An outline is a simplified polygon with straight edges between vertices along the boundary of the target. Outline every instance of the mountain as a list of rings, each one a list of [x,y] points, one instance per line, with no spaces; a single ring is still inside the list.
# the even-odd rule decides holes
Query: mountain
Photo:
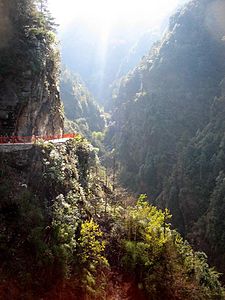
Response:
[[[106,32],[104,25],[100,30],[96,28],[96,24],[91,25],[87,22],[76,20],[60,31],[60,36],[62,55],[62,61],[64,65],[69,66],[72,72],[80,74],[86,85],[90,91],[101,105],[105,106],[105,103],[108,99],[109,89],[113,82],[132,69],[137,65],[144,55],[148,54],[151,47],[162,35],[168,26],[169,14],[162,19],[154,24],[150,17],[148,22],[130,22],[124,21],[114,25]],[[178,6],[188,1],[189,0],[178,0]]]
[[[171,17],[169,27],[162,40],[155,44],[149,55],[144,58],[137,68],[121,79],[115,88],[113,93],[114,109],[112,120],[106,139],[106,144],[111,144],[111,148],[115,148],[120,166],[120,178],[124,185],[135,192],[143,192],[149,195],[151,202],[163,207],[168,207],[173,215],[173,223],[186,236],[192,233],[194,224],[199,221],[206,218],[210,205],[210,198],[213,194],[218,173],[207,175],[212,177],[210,182],[204,182],[205,163],[208,162],[209,157],[207,153],[201,153],[200,147],[201,143],[199,139],[201,137],[203,143],[208,143],[209,151],[215,151],[211,141],[214,145],[213,130],[207,140],[204,136],[211,123],[211,112],[215,104],[216,99],[221,97],[225,72],[225,58],[224,25],[223,16],[225,12],[225,6],[223,1],[209,0],[194,0],[187,4]],[[214,249],[208,252],[215,258],[218,252]],[[217,125],[217,129],[223,136],[223,127]],[[218,164],[216,153],[211,164]],[[193,176],[194,172],[203,179],[199,181]],[[184,173],[188,174],[186,182],[182,183]],[[207,233],[199,233],[203,241]],[[199,169],[200,160],[203,165]],[[210,234],[206,240],[210,242]],[[221,256],[217,261],[222,261]],[[217,115],[213,114],[215,120]]]
[[[94,97],[90,93],[81,79],[80,76],[74,74],[66,68],[64,68],[61,73],[60,88],[61,96],[64,106],[65,112],[65,116],[71,121],[77,124],[77,131],[80,132],[87,136],[88,132],[90,137],[93,131],[103,131],[105,125],[105,121],[102,110],[102,113],[99,107],[96,103]]]
[[[225,160],[224,151],[224,135],[225,125],[224,121],[225,99],[224,78],[220,85],[221,93],[214,100],[209,110],[210,119],[206,126],[195,135],[180,154],[179,161],[176,165],[171,176],[165,192],[168,195],[167,200],[167,206],[179,207],[176,214],[178,220],[182,218],[185,225],[185,230],[195,246],[209,253],[212,263],[217,265],[221,271],[225,263],[224,248],[223,246],[225,239],[223,232],[224,224],[223,212],[224,206],[224,186],[225,182],[224,171]]]
[[[108,39],[104,41],[100,35],[87,25],[82,23],[74,23],[68,27],[68,29],[61,34],[62,56],[62,63],[70,67],[71,71],[80,75],[90,91],[103,106],[111,83],[127,70],[129,70],[134,67],[137,62],[141,59],[143,55],[147,53],[157,38],[158,34],[150,31],[143,34],[146,30],[135,26],[119,26],[112,29],[107,38]],[[141,38],[144,43],[138,42]]]
[[[45,135],[61,134],[63,130],[63,117],[61,111],[61,105],[58,88],[58,62],[59,53],[55,46],[55,39],[52,31],[53,23],[43,5],[43,12],[37,11],[32,1],[10,1],[1,0],[1,12],[4,16],[1,21],[0,38],[1,36],[0,57],[0,135],[18,136]]]
[[[142,194],[138,197],[134,197],[117,184],[115,169],[109,175],[109,169],[102,166],[96,149],[77,132],[76,136],[67,140],[57,139],[48,142],[39,139],[34,142],[0,144],[0,299],[28,299],[41,300],[60,299],[89,300],[94,299],[181,300],[225,299],[225,292],[219,280],[220,275],[208,265],[207,258],[203,252],[196,252],[170,224],[171,215],[168,209],[161,210],[149,203],[146,195]],[[1,8],[9,8],[9,20],[15,21],[17,25],[13,31],[13,42],[8,44],[7,53],[15,54],[15,74],[10,59],[1,62],[3,81],[9,83],[6,89],[0,89],[6,103],[11,103],[8,88],[19,101],[21,95],[19,87],[25,85],[23,75],[24,69],[32,70],[30,82],[41,94],[34,94],[33,89],[27,90],[25,107],[32,108],[33,115],[26,114],[23,133],[48,132],[54,134],[57,130],[62,131],[63,111],[58,93],[57,84],[60,75],[57,68],[59,63],[54,41],[54,23],[46,8],[46,1],[27,0],[1,1]],[[91,126],[100,126],[101,120],[95,125],[99,110],[79,78],[64,69],[62,76],[62,89],[66,96],[65,103],[71,105],[71,116],[75,118],[81,115],[86,117],[85,122]],[[211,200],[212,212],[216,211],[216,217],[220,217],[218,211],[223,195],[223,175],[220,170]],[[215,102],[208,128],[209,140],[219,124],[215,116],[221,108],[224,96],[223,91]],[[213,219],[212,228],[217,228],[217,220],[212,213],[209,217]],[[218,135],[215,140],[215,145],[220,142],[222,135]],[[8,128],[1,128],[3,134],[9,134]],[[207,141],[200,143],[207,152]],[[21,132],[23,127],[17,126],[15,134]],[[7,39],[3,39],[3,47],[8,43]],[[223,159],[219,152],[216,160]],[[44,108],[40,112],[37,102]],[[204,166],[203,163],[200,170],[201,177]],[[199,130],[199,141],[203,138]],[[101,136],[101,132],[95,132],[96,136]],[[45,74],[41,79],[36,75]],[[52,68],[47,67],[48,62]],[[0,113],[5,111],[1,108]],[[66,108],[68,115],[70,111]]]
[[[120,78],[125,75],[131,70],[136,67],[144,55],[146,55],[156,41],[160,39],[160,33],[156,31],[152,31],[148,30],[150,31],[145,32],[133,46],[129,49],[128,53],[124,58],[121,63],[117,74],[116,79]]]
[[[0,285],[0,298],[5,299],[9,298],[15,300],[23,298],[38,299],[61,299],[62,295],[66,299],[103,299],[102,297],[112,300],[126,298],[141,300],[150,299],[183,300],[198,299],[223,299],[224,291],[218,280],[219,275],[207,265],[205,254],[194,251],[168,223],[170,217],[167,211],[163,212],[149,205],[143,195],[130,206],[125,204],[127,195],[118,193],[116,203],[111,183],[105,179],[104,169],[99,165],[99,161],[92,146],[86,141],[79,137],[61,144],[43,143],[14,148],[10,152],[8,147],[0,149],[1,168],[0,179],[1,200],[0,205],[0,268],[1,272]]]

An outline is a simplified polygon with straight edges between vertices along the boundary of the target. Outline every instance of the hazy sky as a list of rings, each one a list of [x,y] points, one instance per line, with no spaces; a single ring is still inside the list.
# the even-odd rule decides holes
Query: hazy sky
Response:
[[[122,24],[127,25],[131,23],[139,23],[153,26],[174,10],[180,1],[181,0],[49,0],[49,7],[53,15],[61,26],[62,29],[72,21],[76,20],[85,22],[92,26],[93,30],[100,31],[107,31],[115,25]]]

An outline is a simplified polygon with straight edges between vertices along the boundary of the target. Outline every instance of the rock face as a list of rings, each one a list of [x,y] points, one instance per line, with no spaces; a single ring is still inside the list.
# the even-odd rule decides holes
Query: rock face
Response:
[[[63,118],[61,112],[61,105],[57,83],[58,72],[57,61],[57,52],[54,46],[51,30],[47,29],[47,20],[43,24],[39,21],[43,15],[35,6],[32,1],[28,1],[23,4],[22,0],[11,1],[1,0],[1,11],[4,12],[5,27],[10,28],[10,33],[9,29],[1,31],[1,36],[5,36],[0,42],[0,135],[14,135],[19,136],[44,135],[60,134],[63,130]],[[24,12],[20,9],[22,4]]]
[[[49,83],[51,69],[48,75],[45,69],[40,76],[34,76],[29,70],[25,76],[22,85],[19,84],[20,91],[18,91],[18,86],[16,82],[16,78],[2,78],[0,84],[1,88],[0,95],[0,134],[3,135],[30,136],[34,134],[37,135],[50,135],[62,133],[63,125],[63,118],[61,114],[61,105],[58,88],[54,83]]]

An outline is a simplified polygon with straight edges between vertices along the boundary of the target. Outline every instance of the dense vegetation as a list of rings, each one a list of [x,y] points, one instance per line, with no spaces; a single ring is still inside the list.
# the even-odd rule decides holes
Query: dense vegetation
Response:
[[[186,233],[188,233],[189,237],[198,248],[200,247],[209,253],[212,261],[218,265],[223,266],[225,262],[224,251],[224,236],[223,232],[224,224],[223,212],[224,204],[224,147],[224,131],[225,127],[224,120],[225,95],[223,86],[224,82],[221,83],[222,90],[220,96],[216,97],[211,107],[209,123],[200,131],[198,131],[192,140],[188,144],[180,154],[179,160],[174,169],[166,188],[167,200],[168,206],[180,207],[180,211],[176,210],[176,219],[178,225],[180,218],[184,219]]]
[[[59,299],[59,295],[53,289],[62,282],[60,293],[71,293],[75,299],[81,299],[85,295],[90,299],[105,299],[109,292],[112,284],[110,272],[118,272],[123,275],[129,274],[130,281],[139,286],[143,299],[217,299],[223,299],[223,291],[218,280],[218,275],[214,270],[209,268],[204,253],[194,252],[188,243],[184,241],[178,233],[170,228],[169,220],[170,216],[168,211],[164,212],[148,204],[144,195],[130,205],[126,204],[128,200],[120,195],[115,199],[110,183],[106,184],[104,177],[105,173],[99,164],[91,145],[79,137],[63,145],[39,144],[26,151],[22,151],[23,159],[19,151],[14,153],[14,159],[10,153],[1,154],[1,180],[0,187],[1,193],[0,216],[1,223],[0,236],[0,258],[1,278],[0,293],[4,298],[8,286],[11,299],[21,299],[21,297],[36,299],[42,297]],[[135,299],[135,295],[130,295]]]
[[[194,300],[209,299],[225,299],[224,291],[219,281],[219,274],[208,265],[206,254],[194,250],[169,223],[171,219],[198,249],[204,249],[211,255],[219,254],[218,263],[225,261],[223,247],[224,241],[223,220],[224,192],[225,188],[223,115],[224,109],[224,41],[217,36],[212,38],[211,31],[202,25],[207,13],[207,6],[215,1],[194,0],[171,19],[169,31],[135,70],[122,79],[114,92],[115,108],[105,141],[110,150],[105,159],[108,168],[102,167],[96,153],[97,149],[79,135],[74,139],[61,144],[38,142],[34,145],[26,145],[0,149],[0,296],[4,299],[110,299]],[[58,73],[58,52],[55,46],[54,23],[47,10],[45,1],[17,0],[0,2],[9,17],[7,22],[17,29],[10,34],[10,25],[4,38],[4,47],[0,49],[0,82],[4,77],[4,83],[11,82],[24,81],[24,72],[34,79],[44,73],[45,85],[56,85]],[[82,133],[101,146],[104,124],[100,111],[80,79],[66,70],[62,72],[61,88],[67,116],[73,120],[67,122],[68,128]],[[137,200],[118,186],[115,179],[117,166],[121,182],[127,187],[140,194]],[[37,112],[45,117],[61,107],[50,106]],[[33,98],[29,95],[30,106],[34,106]],[[149,203],[152,202],[165,208],[160,209]],[[112,169],[112,175],[108,177],[109,165]],[[39,94],[45,91],[40,87]]]
[[[7,1],[1,0],[1,13],[6,16],[7,24],[3,24],[6,28],[1,30],[1,34],[4,38],[4,42],[1,46],[0,53],[0,75],[11,74],[15,76],[16,72],[21,73],[26,72],[28,69],[34,72],[39,73],[45,69],[45,64],[47,60],[47,57],[51,56],[58,55],[58,51],[53,51],[53,45],[55,41],[55,36],[53,32],[55,27],[54,22],[49,13],[46,6],[46,1],[42,0],[12,0]],[[52,57],[52,61],[56,59],[56,56]]]
[[[114,90],[113,98],[114,102],[113,125],[109,129],[105,144],[111,143],[111,147],[116,149],[117,158],[120,162],[120,177],[125,186],[136,192],[144,192],[148,194],[151,202],[163,207],[168,207],[173,215],[173,224],[184,234],[192,239],[193,230],[198,237],[197,245],[206,250],[209,245],[211,257],[219,257],[216,263],[223,261],[222,248],[217,249],[222,237],[217,233],[223,230],[223,216],[216,213],[222,202],[218,189],[218,179],[222,185],[223,167],[223,134],[224,128],[221,114],[223,110],[225,63],[225,54],[224,32],[219,24],[219,14],[225,11],[223,2],[210,0],[206,1],[194,0],[187,4],[171,18],[169,28],[163,39],[152,48],[150,55],[144,58],[140,65],[121,80]],[[212,222],[212,218],[218,220]]]
[[[105,125],[105,121],[103,113],[95,102],[95,99],[91,95],[78,75],[73,74],[68,68],[64,68],[61,73],[61,82],[60,87],[62,100],[64,104],[65,115],[68,120],[66,124],[67,126],[70,125],[75,127],[76,131],[81,133],[89,138],[91,137],[93,131],[97,131],[95,132],[103,131]],[[74,121],[72,122],[68,121]]]

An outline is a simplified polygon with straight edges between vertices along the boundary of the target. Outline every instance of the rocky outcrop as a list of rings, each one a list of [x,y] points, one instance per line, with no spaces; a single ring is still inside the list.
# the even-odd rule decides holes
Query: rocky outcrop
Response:
[[[55,83],[49,83],[49,75],[51,71],[47,73],[45,69],[40,76],[35,76],[28,70],[23,76],[24,80],[21,80],[22,84],[16,84],[17,78],[2,78],[0,84],[1,88],[0,95],[0,134],[3,135],[30,136],[34,134],[37,135],[46,135],[61,134],[63,129],[63,118],[61,112],[61,103],[58,89]]]
[[[0,36],[4,37],[0,42],[0,135],[14,135],[19,136],[44,135],[61,134],[63,130],[63,119],[61,111],[61,105],[58,88],[58,55],[53,40],[53,34],[49,26],[47,19],[43,21],[44,14],[38,11],[33,1],[29,1],[24,5],[21,0],[11,1],[1,0],[1,11],[4,12],[4,18],[1,22],[2,28],[9,28],[1,31]],[[23,4],[23,10],[20,9]]]

